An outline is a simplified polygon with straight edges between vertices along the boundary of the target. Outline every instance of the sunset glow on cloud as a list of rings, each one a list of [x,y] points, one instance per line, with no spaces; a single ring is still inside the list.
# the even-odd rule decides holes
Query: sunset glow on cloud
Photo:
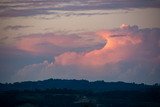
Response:
[[[0,32],[0,82],[9,82],[33,80],[41,80],[50,78],[71,79],[103,80],[108,81],[120,81],[141,83],[142,82],[150,84],[160,82],[160,26],[159,20],[160,18],[160,2],[157,0],[133,0],[135,1],[127,0],[64,0],[60,1],[56,0],[5,0],[1,0],[0,3]]]
[[[46,34],[36,34],[24,36],[25,37],[16,38],[17,42],[16,40],[15,46],[16,48],[27,53],[34,54],[34,55],[43,54],[58,54],[64,52],[62,51],[76,50],[76,48],[85,48],[82,50],[87,50],[87,48],[94,47],[95,49],[95,45],[99,45],[103,44],[98,42],[100,42],[100,39],[99,41],[97,36],[97,39],[98,40],[85,40],[85,38],[79,36],[74,34],[66,35],[62,35],[50,33]]]
[[[112,32],[98,32],[96,34],[104,39],[106,43],[101,49],[91,51],[86,53],[82,53],[68,52],[61,55],[55,58],[57,64],[66,65],[77,65],[77,64],[81,66],[81,65],[90,66],[100,66],[104,65],[108,63],[116,63],[127,58],[131,57],[132,51],[132,47],[137,47],[141,42],[141,38],[134,35],[128,36],[127,34],[123,35],[113,35]],[[123,27],[123,28],[121,27],[122,30],[124,28],[126,29],[127,26],[124,27],[124,24]]]
[[[159,41],[159,37],[158,32],[160,32],[159,28],[154,30],[150,29],[140,29],[136,26],[122,25],[124,26],[113,30],[99,31],[94,33],[97,37],[101,37],[105,42],[105,43],[102,47],[98,49],[94,49],[90,51],[79,52],[71,51],[67,51],[54,57],[55,58],[51,62],[45,61],[42,63],[37,64],[29,65],[26,66],[17,73],[14,78],[20,77],[24,80],[30,79],[34,79],[35,75],[38,79],[45,78],[53,77],[66,78],[90,78],[91,80],[96,78],[100,79],[101,78],[110,78],[114,80],[116,80],[120,79],[126,81],[128,78],[133,79],[137,77],[134,76],[140,75],[142,73],[148,76],[144,77],[145,78],[149,78],[156,77],[153,75],[159,75],[159,72],[155,70],[160,68],[158,68],[159,62]],[[152,37],[158,39],[151,39],[149,34],[153,34]],[[143,79],[139,78],[138,78],[139,79],[134,81],[141,81],[146,82],[140,79]],[[41,74],[37,74],[38,70]],[[152,43],[152,47],[150,44],[147,43]],[[116,79],[113,77],[117,77]]]

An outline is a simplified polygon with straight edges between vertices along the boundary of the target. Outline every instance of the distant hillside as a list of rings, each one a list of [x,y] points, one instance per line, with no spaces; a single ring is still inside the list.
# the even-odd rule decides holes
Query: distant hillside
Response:
[[[86,80],[69,80],[53,79],[47,79],[49,80],[39,81],[31,82],[33,81],[22,82],[18,82],[11,84],[12,83],[6,84],[0,84],[0,91],[18,90],[34,90],[39,89],[37,90],[54,89],[66,89],[79,90],[83,90],[100,91],[118,91],[116,90],[123,91],[146,91],[151,89],[155,87],[160,89],[160,86],[158,85],[153,85],[137,84],[133,83],[117,82],[108,82],[100,81],[90,82]]]

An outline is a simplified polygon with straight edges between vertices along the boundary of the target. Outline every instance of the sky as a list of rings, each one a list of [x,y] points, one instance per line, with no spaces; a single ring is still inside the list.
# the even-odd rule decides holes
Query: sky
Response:
[[[119,81],[141,83],[151,84],[160,83],[160,4],[160,0],[1,0],[0,3],[0,83],[9,83],[25,81],[33,81],[42,80],[50,78],[57,79],[85,79],[91,81],[101,80],[108,81]]]

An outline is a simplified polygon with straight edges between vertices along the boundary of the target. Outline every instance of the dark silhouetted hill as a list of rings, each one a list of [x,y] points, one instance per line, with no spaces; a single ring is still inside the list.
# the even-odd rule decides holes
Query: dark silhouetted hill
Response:
[[[133,83],[117,82],[108,82],[100,81],[90,82],[86,80],[69,80],[51,79],[47,79],[49,80],[31,82],[33,81],[23,82],[19,82],[11,84],[0,84],[0,107],[160,107],[160,86],[157,84],[153,85],[137,84]]]
[[[0,87],[0,91],[18,90],[34,90],[39,89],[37,90],[54,89],[65,89],[80,90],[84,90],[101,91],[113,91],[117,90],[124,91],[145,91],[150,89],[154,87],[160,87],[159,85],[153,85],[137,84],[133,83],[117,82],[108,82],[100,81],[90,82],[86,80],[70,80],[52,79],[47,79],[49,80],[39,81],[34,81],[36,82],[31,81],[21,82],[17,82],[12,84],[10,83],[2,84],[1,82]]]

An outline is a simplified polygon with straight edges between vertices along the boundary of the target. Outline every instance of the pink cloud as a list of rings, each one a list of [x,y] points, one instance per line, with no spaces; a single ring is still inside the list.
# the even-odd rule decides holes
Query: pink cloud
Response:
[[[49,53],[52,54],[57,53],[61,53],[68,49],[68,50],[71,49],[86,47],[91,47],[95,45],[96,44],[100,44],[96,41],[94,41],[86,40],[76,35],[64,35],[48,34],[36,34],[34,35],[30,35],[19,38],[16,41],[16,45],[17,49],[28,52],[28,53],[37,54],[45,54]]]
[[[142,42],[141,41],[140,37],[132,36],[126,36],[128,35],[122,36],[116,36],[112,37],[112,32],[97,32],[96,34],[101,37],[106,41],[106,44],[102,48],[98,50],[94,50],[86,53],[79,53],[81,54],[74,52],[68,52],[60,55],[55,58],[55,62],[56,64],[65,65],[71,65],[88,66],[102,66],[108,63],[116,63],[122,60],[124,60],[130,57],[131,57],[133,51],[128,49],[134,46],[138,45]]]
[[[72,38],[68,38],[60,36],[60,37],[52,35],[33,35],[29,36],[23,37],[18,41],[17,42],[16,47],[21,50],[22,50],[32,53],[36,54],[39,53],[45,53],[46,51],[50,51],[45,49],[48,47],[44,47],[42,46],[49,45],[53,45],[61,47],[61,46],[66,47],[71,45],[71,41],[73,41],[73,39]],[[65,44],[67,45],[64,45]]]
[[[56,56],[54,61],[51,62],[45,61],[43,63],[35,64],[28,65],[21,69],[19,71],[13,78],[13,79],[21,77],[21,80],[35,80],[36,78],[40,79],[49,78],[63,78],[72,79],[70,78],[79,79],[87,79],[92,80],[103,79],[107,81],[117,81],[138,82],[153,83],[159,80],[160,73],[159,72],[160,54],[159,48],[160,48],[159,44],[160,38],[159,33],[160,35],[160,29],[140,29],[136,26],[125,25],[125,26],[115,29],[103,31],[96,32],[97,37],[101,37],[105,43],[105,45],[99,49],[95,49],[90,51],[81,52],[69,51],[62,54]],[[89,41],[85,41],[85,43],[87,42]]]

